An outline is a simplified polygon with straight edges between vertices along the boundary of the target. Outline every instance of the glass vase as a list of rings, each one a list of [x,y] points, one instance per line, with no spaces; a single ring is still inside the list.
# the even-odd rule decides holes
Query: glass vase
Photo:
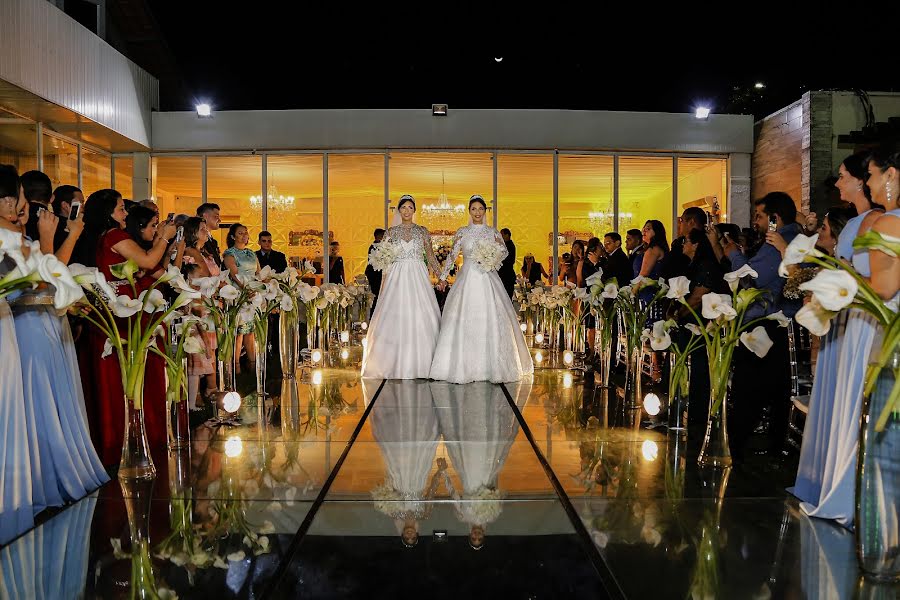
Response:
[[[876,421],[886,406],[900,371],[900,348],[895,348],[888,362],[881,371],[870,394],[863,401],[859,440],[856,485],[856,499],[855,532],[858,563],[866,578],[878,582],[891,582],[900,581],[900,484],[900,415],[895,411],[891,413],[882,431],[875,431]]]
[[[283,379],[294,379],[299,365],[299,312],[297,308],[289,312],[282,312],[279,321],[279,345],[282,373]]]
[[[688,421],[690,369],[690,357],[685,357],[681,362],[675,352],[669,352],[670,366],[668,408],[667,417],[667,426],[669,430],[680,431],[686,430]]]
[[[719,350],[716,354],[710,357],[708,348],[708,356],[710,379],[710,387],[709,414],[703,444],[698,459],[698,465],[705,467],[728,467],[732,466],[727,427],[727,398],[728,386],[731,370],[732,347]]]

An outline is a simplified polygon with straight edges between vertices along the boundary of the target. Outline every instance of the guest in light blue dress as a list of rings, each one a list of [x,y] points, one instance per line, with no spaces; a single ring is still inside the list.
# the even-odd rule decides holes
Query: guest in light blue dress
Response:
[[[223,268],[229,270],[233,278],[237,277],[246,278],[253,277],[260,270],[258,261],[255,252],[248,248],[249,240],[249,232],[246,226],[236,222],[229,229],[226,241],[228,247],[223,254]],[[248,323],[239,327],[235,342],[236,350],[235,355],[236,371],[240,373],[239,359],[241,344],[247,352],[248,361],[255,363],[256,351],[252,323]]]
[[[29,445],[25,435],[26,418],[24,392],[18,344],[13,316],[5,299],[0,299],[0,446],[3,456],[0,466],[0,545],[4,544],[33,526],[31,469]],[[27,205],[22,195],[18,176],[15,168],[9,165],[0,165],[0,223],[1,245],[7,249],[22,241],[21,229],[18,223],[21,216],[27,214]],[[0,258],[0,279],[16,267],[11,257]]]
[[[858,309],[849,309],[842,312],[832,323],[831,330],[823,339],[819,355],[804,433],[795,487],[790,491],[801,500],[800,507],[807,515],[834,520],[848,528],[852,527],[854,515],[854,496],[859,427],[865,372],[877,328],[877,321]],[[839,258],[852,262],[854,269],[865,278],[871,275],[868,252],[854,251],[853,240],[870,227],[875,217],[864,182],[863,155],[852,155],[842,163],[837,187],[841,190],[841,197],[853,203],[860,211],[859,215],[848,220],[839,234],[834,252]],[[826,218],[833,234],[836,222],[834,209]],[[826,236],[820,234],[820,245]]]
[[[32,492],[35,515],[46,508],[81,499],[110,479],[94,448],[89,432],[82,386],[74,345],[67,319],[59,316],[53,305],[53,289],[44,287],[8,296],[14,316],[21,362],[26,414],[25,433],[31,453]]]

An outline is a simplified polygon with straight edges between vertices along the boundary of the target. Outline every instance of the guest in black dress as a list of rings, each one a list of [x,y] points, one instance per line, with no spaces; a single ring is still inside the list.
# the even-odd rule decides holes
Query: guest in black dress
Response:
[[[339,242],[335,241],[330,243],[329,268],[329,282],[332,283],[345,284],[345,278],[343,258],[339,255],[340,247]]]
[[[373,314],[378,298],[382,281],[382,272],[374,269],[371,264],[367,264],[365,273],[369,286],[370,290],[374,295],[374,299],[371,308]],[[379,243],[383,240],[385,230],[381,228],[374,229],[374,241],[369,247],[367,256],[373,252],[374,248],[374,244]]]
[[[516,247],[514,243],[511,239],[511,231],[507,228],[503,228],[500,232],[506,246],[508,253],[507,257],[503,260],[502,265],[498,272],[501,280],[510,298],[513,296],[516,279],[515,268],[514,268],[516,257]]]
[[[525,254],[521,270],[521,274],[529,285],[533,286],[536,282],[541,281],[542,277],[549,281],[550,277],[547,273],[542,264],[534,260],[534,256],[531,252]]]

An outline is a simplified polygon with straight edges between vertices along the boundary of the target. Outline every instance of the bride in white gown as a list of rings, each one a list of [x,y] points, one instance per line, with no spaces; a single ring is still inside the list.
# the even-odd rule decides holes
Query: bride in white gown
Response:
[[[405,195],[400,198],[397,210],[400,222],[387,230],[384,240],[401,246],[401,256],[385,270],[377,305],[370,322],[362,365],[362,376],[367,378],[398,379],[428,378],[441,320],[440,312],[429,274],[439,275],[440,267],[434,255],[430,234],[427,229],[412,222],[417,207],[412,196]]]
[[[496,242],[502,249],[502,255],[506,257],[506,246],[497,230],[484,224],[486,204],[481,196],[475,195],[469,201],[470,224],[457,231],[452,250],[445,263],[440,278],[443,286],[459,253],[463,255],[464,263],[445,303],[440,332],[430,373],[432,379],[462,384],[477,381],[487,381],[498,383],[517,381],[533,371],[532,359],[518,322],[516,312],[496,271],[486,272],[471,258],[479,241]]]

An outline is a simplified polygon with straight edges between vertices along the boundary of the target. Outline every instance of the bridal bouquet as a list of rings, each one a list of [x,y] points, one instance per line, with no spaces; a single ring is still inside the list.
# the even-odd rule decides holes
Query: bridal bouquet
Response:
[[[473,251],[472,258],[475,263],[482,271],[487,272],[496,271],[500,268],[505,257],[505,249],[495,242],[483,240],[476,243]]]
[[[400,245],[394,243],[390,240],[385,240],[381,242],[375,243],[372,251],[369,255],[369,263],[376,271],[384,271],[394,263],[399,258],[401,251]]]

